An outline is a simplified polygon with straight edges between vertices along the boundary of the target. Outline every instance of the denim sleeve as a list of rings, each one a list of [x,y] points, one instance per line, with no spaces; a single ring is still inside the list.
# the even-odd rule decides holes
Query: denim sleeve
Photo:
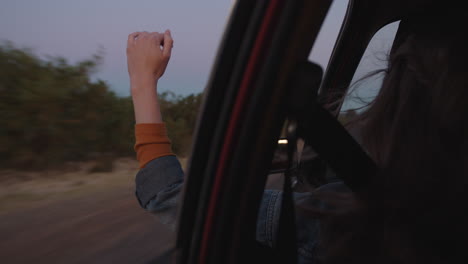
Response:
[[[180,164],[175,156],[165,156],[151,161],[137,173],[135,181],[136,185],[136,195],[141,206],[145,209],[155,214],[160,220],[162,222],[173,228],[175,227],[176,218],[178,205],[178,201],[183,183],[184,175]]]
[[[257,224],[256,237],[257,241],[264,245],[271,247],[275,247],[277,239],[281,208],[282,198],[282,192],[277,190],[265,190],[262,199],[258,216]],[[314,253],[318,240],[319,224],[318,220],[305,216],[300,211],[296,210],[296,223],[297,245],[299,263],[307,263],[315,258]],[[293,198],[296,205],[300,199],[302,200],[311,196],[309,193],[293,193]]]
[[[282,192],[275,190],[265,190],[263,196],[260,206],[257,223],[256,239],[259,242],[270,247],[273,247],[276,240],[277,230],[278,225],[280,216],[280,212],[282,197]]]
[[[315,198],[314,193],[293,193],[293,199],[296,206],[295,210],[296,224],[298,259],[298,263],[313,263],[317,259],[316,252],[319,240],[320,222],[317,218],[312,218],[307,212],[307,207],[311,207],[324,209],[326,206],[323,202]],[[258,216],[257,224],[256,237],[257,241],[264,245],[271,247],[275,246],[277,239],[277,234],[281,209],[282,197],[282,192],[277,190],[265,190],[262,199]],[[317,191],[351,192],[341,181],[324,185],[317,189]]]

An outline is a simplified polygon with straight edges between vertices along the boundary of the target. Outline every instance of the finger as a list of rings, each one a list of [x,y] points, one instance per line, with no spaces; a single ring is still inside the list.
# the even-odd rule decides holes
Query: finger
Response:
[[[163,49],[163,56],[168,59],[169,58],[170,58],[173,45],[173,40],[171,36],[171,34],[169,30],[166,30],[165,34],[164,32]]]
[[[156,39],[154,40],[158,43],[157,44],[161,45],[163,40],[163,38],[162,34],[161,34],[157,32],[153,32],[150,34],[153,39]]]
[[[171,31],[169,29],[167,30],[162,34],[160,34],[164,37],[166,37],[168,35],[172,45],[173,47],[173,40],[171,35]],[[164,38],[162,43],[164,44]]]
[[[128,35],[128,44],[129,44],[133,43],[136,37],[139,37],[137,36],[141,33],[139,32],[134,32]]]
[[[149,37],[150,35],[150,33],[146,31],[142,32],[141,31],[141,36],[144,37]]]

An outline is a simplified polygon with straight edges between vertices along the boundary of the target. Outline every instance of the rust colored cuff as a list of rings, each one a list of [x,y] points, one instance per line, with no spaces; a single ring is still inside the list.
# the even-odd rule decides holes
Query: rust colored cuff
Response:
[[[140,168],[143,168],[148,162],[152,160],[160,157],[174,155],[171,149],[171,144],[170,140],[167,135],[166,127],[164,123],[143,123],[135,125],[135,134],[136,142],[134,148],[137,158],[139,162]]]

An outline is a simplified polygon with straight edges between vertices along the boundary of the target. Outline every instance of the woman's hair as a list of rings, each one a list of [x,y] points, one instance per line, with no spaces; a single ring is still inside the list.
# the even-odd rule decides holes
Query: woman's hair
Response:
[[[380,92],[367,110],[360,115],[356,121],[361,127],[360,131],[363,145],[377,163],[379,171],[375,182],[372,199],[361,200],[356,210],[337,216],[331,216],[325,219],[321,239],[321,246],[324,263],[426,263],[447,263],[468,256],[468,216],[468,146],[468,41],[467,20],[462,13],[440,9],[414,14],[411,20],[402,21],[406,29],[404,35],[399,36],[402,40],[389,56],[388,65]]]

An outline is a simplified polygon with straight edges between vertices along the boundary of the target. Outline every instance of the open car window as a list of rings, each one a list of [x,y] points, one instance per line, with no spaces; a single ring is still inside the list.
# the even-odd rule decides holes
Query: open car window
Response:
[[[165,222],[141,207],[135,193],[135,177],[140,170],[135,151],[135,119],[127,65],[126,48],[129,34],[136,31],[163,32],[167,29],[171,30],[175,45],[167,69],[158,84],[159,102],[172,145],[172,150],[186,170],[198,113],[206,84],[233,1],[208,1],[204,2],[84,0],[77,1],[35,0],[6,0],[1,2],[0,15],[0,246],[0,263],[148,263],[173,245],[175,234],[175,218]]]

